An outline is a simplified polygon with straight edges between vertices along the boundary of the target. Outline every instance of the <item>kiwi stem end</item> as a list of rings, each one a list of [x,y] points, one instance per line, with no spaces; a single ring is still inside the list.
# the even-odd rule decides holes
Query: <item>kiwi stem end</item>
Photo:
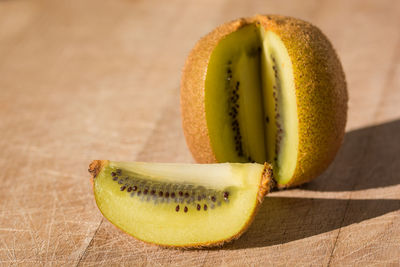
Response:
[[[105,165],[106,166],[108,164],[108,160],[95,160],[90,163],[88,171],[91,175],[91,179],[92,185],[94,180],[101,171]]]
[[[268,194],[271,190],[273,187],[274,189],[275,183],[273,177],[273,172],[272,167],[270,164],[266,163],[264,163],[264,169],[262,175],[261,183],[260,184],[260,188],[257,197],[258,202],[261,203],[267,193]]]

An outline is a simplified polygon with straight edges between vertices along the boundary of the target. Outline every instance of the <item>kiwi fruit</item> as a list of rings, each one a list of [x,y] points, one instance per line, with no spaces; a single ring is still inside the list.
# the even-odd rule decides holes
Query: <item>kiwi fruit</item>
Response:
[[[219,245],[238,237],[247,229],[263,199],[272,186],[272,169],[270,164],[244,163],[193,164],[186,164],[126,162],[119,162],[104,160],[97,160],[90,163],[89,170],[91,174],[95,198],[98,207],[104,216],[113,224],[130,235],[145,242],[170,247],[202,247]]]
[[[253,17],[240,19],[224,24],[199,40],[187,58],[183,71],[181,83],[181,107],[184,132],[188,146],[197,162],[202,163],[225,162],[243,162],[272,163],[274,170],[274,177],[279,188],[296,186],[309,181],[324,171],[334,158],[343,140],[346,121],[348,96],[344,73],[337,55],[330,42],[318,28],[307,22],[294,18],[275,15],[258,15]]]

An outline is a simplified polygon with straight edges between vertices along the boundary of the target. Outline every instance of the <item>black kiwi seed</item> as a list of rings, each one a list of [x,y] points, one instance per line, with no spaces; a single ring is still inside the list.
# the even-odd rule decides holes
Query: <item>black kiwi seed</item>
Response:
[[[189,210],[188,209],[185,205],[184,211],[185,213]]]
[[[163,192],[161,190],[159,193],[160,198],[161,197],[163,196]]]
[[[126,187],[124,184],[120,189],[122,191],[124,191]]]
[[[179,211],[180,207],[178,204],[175,209],[177,212]]]
[[[197,197],[198,201],[202,201],[200,200],[202,199],[200,195]]]
[[[186,192],[185,194],[185,198],[188,198],[189,197],[189,193]]]
[[[152,190],[151,193],[151,195],[154,195],[155,194],[155,190]]]
[[[138,190],[137,189],[137,186],[133,186],[132,189],[134,191]]]
[[[179,191],[179,196],[183,196],[183,192],[181,191]]]
[[[116,169],[116,173],[117,175],[121,175],[122,171],[121,169]]]
[[[266,122],[269,123],[269,117],[267,115],[266,120]]]
[[[204,205],[204,209],[206,212],[207,208],[207,205],[205,203]]]
[[[114,178],[113,176],[113,181],[117,181],[118,179],[119,178],[115,176]]]
[[[173,191],[171,194],[171,198],[175,198],[175,193]]]
[[[169,192],[166,192],[165,195],[166,198],[170,197],[169,196]]]
[[[223,196],[225,200],[227,200],[229,196],[229,192],[224,192]]]
[[[197,204],[197,210],[199,211],[201,208],[200,204]]]
[[[148,189],[145,189],[143,193],[146,195],[148,193]]]
[[[139,190],[137,193],[138,196],[141,195],[141,191]]]
[[[132,187],[128,187],[127,192],[131,192],[132,191]]]
[[[116,174],[115,172],[111,172],[111,174],[113,177],[117,175]]]
[[[211,199],[214,203],[216,201],[216,197],[214,196],[212,196]]]

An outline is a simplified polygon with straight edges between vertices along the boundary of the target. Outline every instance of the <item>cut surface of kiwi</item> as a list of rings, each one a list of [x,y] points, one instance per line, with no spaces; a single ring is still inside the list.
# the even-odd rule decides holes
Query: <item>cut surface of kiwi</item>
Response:
[[[270,189],[272,180],[271,176],[272,170],[270,164],[248,164],[232,163],[210,164],[180,164],[101,161],[93,161],[88,169],[92,175],[95,198],[98,206],[103,215],[116,226],[125,232],[143,241],[164,246],[181,247],[196,247],[218,245],[238,237],[249,225],[264,196]]]
[[[224,162],[270,162],[274,169],[274,177],[279,187],[295,186],[311,180],[324,171],[334,158],[342,142],[346,123],[348,98],[345,78],[341,64],[331,44],[319,29],[307,22],[289,17],[274,15],[259,15],[249,18],[243,18],[221,25],[198,42],[189,55],[184,68],[181,83],[181,103],[183,127],[188,146],[196,160],[201,163]]]
[[[295,171],[298,144],[296,99],[293,72],[291,61],[285,46],[278,36],[272,32],[267,32],[261,27],[254,23],[243,27],[228,35],[218,43],[211,55],[205,81],[205,109],[210,140],[218,162],[270,162],[274,164],[275,178],[285,184]]]

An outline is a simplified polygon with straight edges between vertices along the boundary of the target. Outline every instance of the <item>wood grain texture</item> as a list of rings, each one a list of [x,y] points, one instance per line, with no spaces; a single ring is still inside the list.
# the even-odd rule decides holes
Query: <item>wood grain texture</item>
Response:
[[[287,266],[400,265],[400,71],[400,2],[396,0],[280,1],[177,1],[110,1],[9,1],[0,1],[0,138],[0,265],[37,266],[108,266],[112,265],[143,266],[266,266]],[[187,55],[197,39],[225,21],[258,13],[271,13],[295,16],[309,21],[321,28],[331,40],[342,60],[348,82],[350,105],[347,132],[344,143],[336,159],[326,172],[313,182],[296,189],[270,193],[249,231],[238,240],[218,249],[184,251],[160,248],[144,244],[120,232],[101,216],[94,202],[86,168],[92,159],[102,159],[134,161],[193,162],[182,135],[179,106],[179,85],[181,70]]]

